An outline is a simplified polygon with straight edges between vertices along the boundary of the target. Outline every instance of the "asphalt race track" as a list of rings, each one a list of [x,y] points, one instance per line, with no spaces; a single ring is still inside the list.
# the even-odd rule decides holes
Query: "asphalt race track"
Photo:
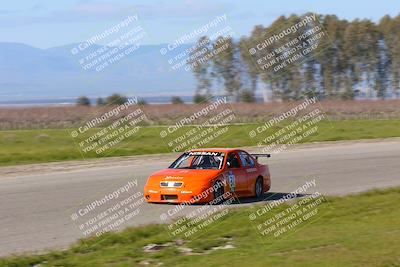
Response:
[[[105,194],[130,180],[137,179],[138,185],[134,190],[141,192],[148,175],[154,171],[167,167],[176,155],[157,156],[135,157],[132,161],[124,159],[118,165],[118,159],[104,160],[104,163],[89,167],[76,163],[68,168],[62,168],[63,165],[71,165],[71,163],[59,163],[57,168],[50,164],[39,165],[30,170],[23,166],[0,168],[0,256],[16,253],[39,251],[65,247],[74,242],[83,235],[71,218],[71,211],[87,204],[89,200]],[[315,179],[316,187],[312,189],[328,195],[339,195],[359,192],[377,188],[400,186],[400,139],[329,143],[305,145],[274,155],[269,159],[262,159],[261,162],[268,162],[272,176],[272,192],[285,193],[292,191],[306,182]],[[140,209],[140,213],[131,220],[123,227],[151,223],[161,223],[160,216],[174,205],[151,205],[144,203]],[[243,201],[247,204],[233,204],[244,206],[253,204],[251,199]],[[186,207],[185,212],[198,208],[195,206]]]

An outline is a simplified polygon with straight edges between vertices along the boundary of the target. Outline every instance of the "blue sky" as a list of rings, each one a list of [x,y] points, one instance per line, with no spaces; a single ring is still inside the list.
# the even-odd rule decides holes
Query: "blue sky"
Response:
[[[45,48],[80,42],[105,29],[117,23],[129,15],[138,14],[140,22],[148,34],[146,44],[153,44],[168,43],[185,33],[193,30],[219,15],[226,14],[229,24],[238,35],[248,35],[254,25],[260,24],[267,25],[279,16],[295,13],[300,14],[310,11],[325,14],[334,14],[344,19],[367,18],[377,21],[386,14],[393,16],[400,14],[400,0],[373,1],[369,0],[264,0],[229,1],[225,0],[133,0],[43,0],[2,0],[0,7],[0,42],[15,42],[28,44],[36,47]]]

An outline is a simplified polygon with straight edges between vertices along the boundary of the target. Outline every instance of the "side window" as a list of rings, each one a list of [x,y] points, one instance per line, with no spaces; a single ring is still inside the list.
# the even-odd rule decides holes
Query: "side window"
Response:
[[[241,161],[243,165],[243,166],[250,167],[254,167],[255,164],[253,159],[249,156],[250,155],[244,152],[239,152],[239,154]]]
[[[255,165],[254,159],[250,156],[248,155],[249,164],[251,164],[248,166],[254,167]]]
[[[228,166],[228,168],[240,168],[240,165],[239,160],[236,154],[237,153],[230,153],[228,156],[227,162]]]

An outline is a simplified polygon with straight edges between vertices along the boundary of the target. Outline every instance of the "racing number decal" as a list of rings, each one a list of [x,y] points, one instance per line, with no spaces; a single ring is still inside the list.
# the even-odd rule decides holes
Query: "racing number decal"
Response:
[[[228,177],[228,181],[232,192],[235,192],[235,176],[232,171],[229,171]]]

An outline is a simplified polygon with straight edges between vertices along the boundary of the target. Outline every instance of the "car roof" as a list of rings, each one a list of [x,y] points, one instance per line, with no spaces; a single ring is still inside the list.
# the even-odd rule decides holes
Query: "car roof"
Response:
[[[228,153],[236,151],[238,151],[238,149],[232,148],[204,148],[200,149],[194,149],[189,151],[196,152],[200,152],[198,151],[205,152],[217,152]]]

